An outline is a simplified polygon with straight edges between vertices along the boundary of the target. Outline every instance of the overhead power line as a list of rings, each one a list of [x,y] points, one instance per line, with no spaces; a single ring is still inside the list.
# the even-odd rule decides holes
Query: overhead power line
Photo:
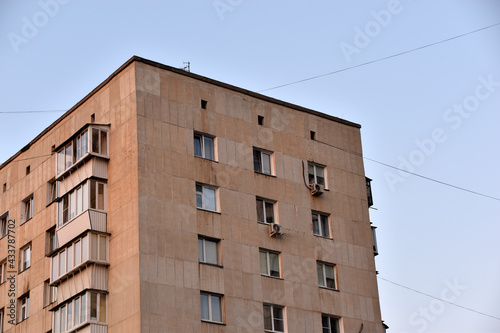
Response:
[[[299,80],[258,91],[256,92],[263,92],[276,89],[295,84],[319,78],[335,74],[346,71],[378,62],[393,58],[416,51],[433,46],[443,43],[475,33],[484,30],[500,25],[500,23],[496,23],[482,28],[449,38],[436,42],[405,51],[388,56],[356,65],[338,70],[323,74]]]
[[[485,316],[498,320],[500,320],[500,318],[472,309],[468,307],[463,306],[440,298],[423,292],[417,290],[401,284],[391,281],[380,276],[377,276],[377,278],[385,281],[400,287],[403,288],[407,289],[414,292],[443,302],[463,309],[479,314]]]
[[[500,201],[500,198],[498,198],[488,195],[474,191],[461,187],[454,185],[441,181],[428,177],[396,167],[376,160],[363,156],[364,159],[383,165],[387,167],[395,169],[421,178],[441,184],[447,186],[464,191],[481,196],[489,198],[495,200]]]

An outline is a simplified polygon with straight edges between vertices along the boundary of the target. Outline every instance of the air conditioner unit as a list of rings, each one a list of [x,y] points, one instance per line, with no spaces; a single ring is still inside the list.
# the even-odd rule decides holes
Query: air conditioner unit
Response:
[[[311,194],[314,196],[318,196],[324,193],[324,186],[316,183],[312,183],[311,185],[310,183]]]
[[[284,234],[284,228],[280,225],[276,223],[271,223],[269,226],[269,233],[271,237],[278,237]]]

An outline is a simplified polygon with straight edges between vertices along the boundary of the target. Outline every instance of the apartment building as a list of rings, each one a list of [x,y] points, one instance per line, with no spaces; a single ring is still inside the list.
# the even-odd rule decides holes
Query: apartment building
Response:
[[[0,167],[0,332],[121,332],[383,332],[374,258],[377,253],[375,235],[368,215],[371,202],[370,180],[364,174],[360,130],[360,125],[138,57],[132,57],[107,79]]]

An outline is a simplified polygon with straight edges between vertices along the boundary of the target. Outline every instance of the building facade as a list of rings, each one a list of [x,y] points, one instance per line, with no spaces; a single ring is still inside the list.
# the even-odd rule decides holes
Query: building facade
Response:
[[[365,178],[359,125],[135,56],[0,167],[0,266],[0,300],[1,332],[290,332],[383,332],[374,259],[376,243],[368,212],[371,203],[370,180]]]

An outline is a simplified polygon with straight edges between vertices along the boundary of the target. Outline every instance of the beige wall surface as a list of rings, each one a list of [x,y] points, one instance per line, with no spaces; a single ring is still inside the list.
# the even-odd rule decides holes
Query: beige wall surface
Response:
[[[139,158],[139,213],[141,304],[141,332],[263,332],[263,302],[284,305],[288,332],[321,332],[321,313],[341,316],[345,332],[358,331],[362,322],[367,332],[382,332],[370,226],[359,128],[351,126],[278,105],[159,68],[136,63]],[[257,223],[255,196],[276,200],[278,220],[286,232],[281,238],[269,238],[267,225]],[[304,183],[302,161],[311,161],[327,166],[327,190],[321,197],[312,197]],[[223,295],[224,325],[200,322],[200,290]],[[198,263],[198,234],[220,239],[221,268]],[[196,209],[195,182],[218,186],[219,212],[215,213]],[[259,247],[281,252],[282,279],[260,276]],[[194,131],[216,136],[217,162],[194,157],[193,136]],[[318,287],[316,260],[337,264],[338,292]],[[253,146],[274,152],[274,176],[255,173],[253,167]],[[313,236],[311,210],[330,214],[333,240]],[[264,125],[258,125],[258,116],[264,116]],[[207,109],[200,108],[201,100],[207,101]],[[310,140],[310,131],[316,132],[316,140]]]

